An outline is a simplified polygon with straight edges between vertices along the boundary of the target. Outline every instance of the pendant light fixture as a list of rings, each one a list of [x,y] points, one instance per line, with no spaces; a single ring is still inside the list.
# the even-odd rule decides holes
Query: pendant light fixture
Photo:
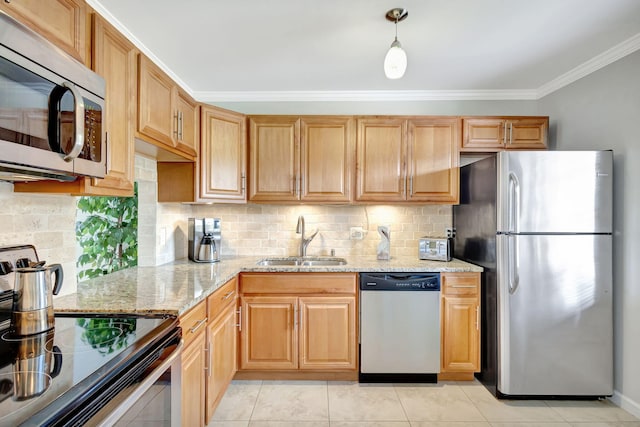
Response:
[[[399,79],[404,75],[407,65],[407,56],[400,43],[397,37],[397,23],[407,18],[408,14],[407,10],[403,8],[396,8],[389,10],[386,14],[386,19],[395,23],[395,38],[390,47],[385,57],[384,64],[384,71],[387,78],[392,79]]]

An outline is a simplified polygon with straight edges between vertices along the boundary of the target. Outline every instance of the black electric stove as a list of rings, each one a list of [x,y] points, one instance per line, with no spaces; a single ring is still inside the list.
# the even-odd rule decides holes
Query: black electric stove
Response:
[[[181,332],[176,318],[169,316],[144,317],[133,315],[80,314],[56,313],[54,328],[49,331],[24,337],[14,336],[9,322],[0,333],[0,426],[34,425],[39,426],[82,425],[123,390],[138,381],[164,357],[180,344]],[[15,264],[16,260],[6,248],[0,248],[0,262]],[[20,247],[20,257],[25,258],[24,247]],[[37,261],[34,248],[33,250],[32,261]],[[3,293],[12,291],[6,288]]]

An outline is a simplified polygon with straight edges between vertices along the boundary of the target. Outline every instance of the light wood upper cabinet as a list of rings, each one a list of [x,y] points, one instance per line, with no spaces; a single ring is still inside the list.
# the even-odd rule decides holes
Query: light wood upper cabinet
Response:
[[[370,202],[411,201],[442,203],[457,203],[459,166],[457,148],[460,135],[460,119],[453,117],[434,117],[414,118],[392,117],[367,117],[358,119],[357,156],[357,189],[356,200]]]
[[[106,80],[106,95],[104,115],[107,150],[107,173],[104,179],[82,177],[71,182],[43,181],[14,184],[14,192],[68,193],[76,195],[119,196],[132,196],[134,192],[134,142],[136,107],[136,62],[137,50],[124,36],[97,14],[93,14],[92,49],[91,61],[93,70]],[[25,121],[24,125],[31,128],[38,126],[43,128],[42,132],[46,133],[46,118],[34,111]]]
[[[249,193],[249,200],[258,202],[279,201],[297,201],[299,197],[299,160],[299,138],[300,126],[298,117],[284,116],[264,116],[260,117],[251,117],[249,123],[249,174],[250,178]]]
[[[145,56],[140,53],[138,67],[138,112],[137,131],[140,138],[189,160],[194,160],[197,154],[196,148],[199,135],[198,126],[198,114],[197,103],[182,91],[178,87],[164,72]]]
[[[200,106],[196,101],[183,91],[176,87],[175,91],[176,113],[177,115],[176,132],[174,131],[176,148],[188,154],[196,156],[198,151],[198,145],[200,141]]]
[[[493,152],[507,149],[546,149],[548,144],[548,117],[464,117],[463,122],[463,136],[460,152]]]
[[[407,199],[411,201],[417,201],[451,203],[458,203],[459,193],[459,157],[457,148],[460,137],[460,120],[455,118],[426,118],[408,120],[408,169],[407,174],[409,181]]]
[[[199,160],[200,179],[199,194],[201,199],[243,203],[247,201],[246,189],[246,117],[241,114],[215,107],[203,106],[201,110],[202,139]]]
[[[353,151],[355,130],[352,118],[339,116],[296,117],[292,116],[255,116],[250,118],[249,147],[250,200],[260,202],[294,202],[298,201],[332,203],[345,203],[351,199]]]
[[[312,202],[349,202],[351,198],[353,180],[352,175],[355,144],[355,129],[353,117],[332,117],[320,116],[318,117],[302,117],[300,121],[300,158],[301,189],[300,200]]]
[[[441,337],[441,375],[442,379],[448,378],[453,379],[473,379],[473,372],[480,371],[480,273],[441,273],[442,298],[441,313],[441,326],[442,330]]]
[[[0,9],[40,34],[81,62],[89,65],[88,43],[89,37],[88,9],[83,0],[17,0],[9,1],[5,0],[0,3]]]
[[[383,118],[374,117],[358,119],[357,146],[356,152],[357,158],[357,186],[356,201],[404,201],[406,196],[405,177],[406,139],[406,121],[402,118]]]

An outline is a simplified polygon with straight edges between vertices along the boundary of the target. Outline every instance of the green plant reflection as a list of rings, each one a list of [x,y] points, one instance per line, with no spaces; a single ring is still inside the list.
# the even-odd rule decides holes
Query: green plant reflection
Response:
[[[88,344],[102,354],[110,354],[127,346],[128,337],[136,331],[136,319],[88,318],[77,319],[77,324],[85,329],[81,336],[82,341]]]

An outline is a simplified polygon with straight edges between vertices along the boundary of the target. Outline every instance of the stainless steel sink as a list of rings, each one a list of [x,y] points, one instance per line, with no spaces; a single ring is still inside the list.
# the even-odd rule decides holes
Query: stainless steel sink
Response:
[[[264,266],[335,266],[346,265],[347,263],[346,259],[337,257],[280,257],[276,258],[266,258],[257,262],[257,265]]]

